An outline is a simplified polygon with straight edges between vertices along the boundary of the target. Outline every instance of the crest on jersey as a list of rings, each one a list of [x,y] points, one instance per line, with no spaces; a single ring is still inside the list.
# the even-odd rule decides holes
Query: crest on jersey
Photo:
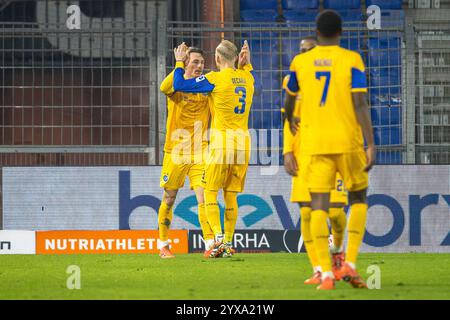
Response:
[[[166,184],[168,182],[169,178],[170,177],[166,174],[164,174],[163,176],[163,180]]]
[[[200,76],[195,79],[197,81],[195,82],[200,82],[206,79],[204,75]]]

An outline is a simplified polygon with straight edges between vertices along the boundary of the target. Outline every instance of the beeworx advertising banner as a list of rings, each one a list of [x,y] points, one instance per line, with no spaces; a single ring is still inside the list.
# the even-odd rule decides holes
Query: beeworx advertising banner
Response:
[[[163,194],[159,186],[161,166],[142,167],[3,167],[3,230],[52,230],[157,230],[157,212]],[[370,172],[369,209],[367,225],[362,251],[367,252],[450,252],[450,166],[377,166]],[[302,237],[292,230],[299,230],[299,211],[297,205],[289,202],[291,180],[282,167],[277,170],[269,170],[265,167],[251,166],[248,171],[244,194],[238,195],[239,213],[235,243],[243,248],[249,243],[249,251],[266,252],[267,243],[282,251],[299,252],[302,247]],[[202,249],[193,242],[199,240],[199,226],[195,196],[186,180],[185,187],[179,192],[174,209],[172,229],[191,230],[189,237],[189,248],[191,252]],[[223,218],[223,201],[219,200]]]

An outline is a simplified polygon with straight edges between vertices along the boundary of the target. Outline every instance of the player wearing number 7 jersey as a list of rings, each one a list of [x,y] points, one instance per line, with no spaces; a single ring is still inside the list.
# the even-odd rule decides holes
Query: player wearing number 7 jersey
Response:
[[[248,128],[249,114],[255,89],[255,79],[250,62],[250,53],[246,40],[240,54],[235,46],[231,41],[223,40],[216,49],[215,56],[216,64],[219,70],[194,79],[184,79],[183,46],[178,47],[174,53],[177,60],[173,84],[175,91],[208,93],[213,116],[211,126],[209,152],[206,160],[203,181],[205,197],[205,205],[208,221],[215,235],[215,245],[208,256],[215,257],[231,254],[230,250],[237,218],[237,193],[243,191],[249,160],[251,143]],[[225,211],[225,235],[223,235],[217,198],[219,189],[224,189]],[[239,57],[239,68],[234,68]]]
[[[374,163],[376,154],[370,117],[365,95],[367,88],[364,64],[359,54],[339,47],[339,41],[342,30],[342,20],[335,11],[325,10],[318,17],[316,21],[317,26],[318,46],[306,53],[296,56],[292,62],[289,82],[286,90],[291,96],[286,102],[285,109],[292,131],[295,133],[300,120],[302,153],[308,157],[304,160],[305,175],[312,201],[312,208],[310,228],[322,270],[322,282],[318,289],[334,289],[334,276],[331,270],[331,261],[328,248],[328,234],[327,217],[330,204],[330,192],[334,187],[336,171],[340,173],[349,192],[350,216],[347,229],[348,235],[348,242],[345,262],[338,275],[350,283],[353,287],[366,288],[365,282],[357,274],[355,264],[360,245],[364,236],[367,213],[367,204],[368,172]],[[302,105],[300,119],[293,117],[295,98],[300,88],[302,93]],[[368,147],[365,153],[363,135]]]

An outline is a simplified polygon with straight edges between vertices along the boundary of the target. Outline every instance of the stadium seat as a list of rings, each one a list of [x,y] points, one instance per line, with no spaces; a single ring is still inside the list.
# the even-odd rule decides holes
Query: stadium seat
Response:
[[[269,37],[265,37],[260,39],[256,38],[250,39],[248,42],[249,47],[252,54],[258,54],[274,52],[278,52],[279,48],[278,47],[279,42],[276,38],[274,39]]]
[[[379,126],[381,124],[380,121],[380,107],[376,107],[372,106],[370,109],[372,125],[375,126]]]
[[[402,164],[402,152],[400,151],[378,151],[377,153],[376,164],[380,165],[397,164]]]
[[[368,42],[369,58],[369,67],[386,66],[400,66],[401,44],[401,39],[397,37],[393,37],[387,38],[381,37],[375,38],[371,37]]]
[[[269,53],[271,52],[268,52],[264,54],[258,53],[252,53],[252,57],[251,57],[253,68],[256,70],[260,70],[275,71],[280,69],[281,68],[280,63],[280,55],[279,55],[275,52]]]
[[[399,70],[396,68],[390,68],[391,72],[381,75],[374,75],[371,73],[370,81],[369,82],[369,86],[375,88],[389,86],[400,86],[401,84],[401,78],[399,73],[394,70]]]
[[[249,125],[250,128],[259,129],[267,129],[278,128],[280,127],[279,122],[281,122],[281,117],[280,112],[272,111],[268,111],[256,110],[252,112],[251,113],[251,119]],[[270,137],[268,134],[268,138],[267,141],[269,145],[270,143]]]
[[[405,14],[403,10],[381,10],[381,28],[404,28]]]
[[[293,10],[314,9],[318,9],[319,7],[319,0],[283,0],[282,3],[283,9]]]
[[[285,19],[288,26],[293,26],[301,24],[307,24],[305,25],[311,26],[311,33],[313,33],[315,27],[314,26],[315,20],[318,13],[318,11],[314,10],[304,10],[300,11],[292,10],[284,10],[283,15]]]
[[[364,33],[360,32],[343,32],[340,43],[341,46],[345,48],[350,50],[362,52],[362,50],[366,47],[366,43],[364,37]]]
[[[400,86],[393,86],[391,87],[385,87],[379,88],[369,87],[370,98],[371,106],[386,105],[392,106],[397,105],[401,105],[402,103],[401,93]]]
[[[253,108],[252,106],[252,109],[250,113],[250,117],[249,126],[251,128],[258,129],[262,128],[262,111],[260,110],[256,110],[260,108]]]
[[[276,111],[281,109],[282,105],[282,103],[280,87],[273,87],[270,89],[266,90],[262,92],[262,108],[265,110],[272,110]],[[275,86],[276,85],[280,82],[275,82]]]
[[[263,129],[279,129],[281,126],[281,111],[280,113],[278,109],[273,111],[263,111],[263,117],[262,121]],[[270,135],[268,135],[268,143],[270,146],[271,142],[270,139]]]
[[[382,127],[374,127],[374,136],[376,145],[397,145],[401,144],[401,128],[397,126],[386,126]]]
[[[401,124],[401,106],[395,106],[391,107],[387,106],[372,106],[371,109],[372,124],[375,126],[393,126],[391,125],[397,126]]]
[[[349,10],[341,11],[337,11],[340,15],[342,19],[344,28],[346,26],[355,26],[355,24],[359,24],[362,22],[363,16],[361,11],[359,10],[347,9]]]
[[[380,7],[382,9],[402,9],[402,4],[403,0],[366,0],[366,6],[368,7],[372,5],[376,5]]]
[[[263,0],[265,1],[257,0],[240,0],[240,10],[253,10],[266,9],[270,9],[277,10],[277,0]]]
[[[387,107],[389,106],[385,106],[380,108],[380,120],[381,120],[380,124],[383,125],[398,125],[400,124],[401,112],[401,107],[399,106]]]
[[[361,7],[361,1],[359,0],[324,0],[323,4],[325,9],[333,9],[337,10],[342,9],[360,9]]]
[[[275,10],[241,10],[240,12],[241,16],[241,20],[245,22],[275,22],[278,16],[278,12]]]

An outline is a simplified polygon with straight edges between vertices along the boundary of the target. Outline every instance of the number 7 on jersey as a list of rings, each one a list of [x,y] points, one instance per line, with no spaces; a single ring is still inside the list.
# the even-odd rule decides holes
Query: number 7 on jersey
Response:
[[[325,105],[328,93],[331,76],[331,72],[327,71],[320,71],[316,72],[316,79],[320,81],[322,77],[325,77],[325,84],[324,89],[322,95],[320,106],[322,107]]]

